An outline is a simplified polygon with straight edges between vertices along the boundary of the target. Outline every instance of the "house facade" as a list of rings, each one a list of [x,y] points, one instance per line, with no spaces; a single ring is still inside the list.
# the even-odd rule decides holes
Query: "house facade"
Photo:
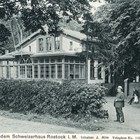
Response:
[[[86,39],[86,35],[83,34],[79,32],[66,29],[65,28],[59,37],[55,37],[51,36],[48,34],[42,35],[40,31],[41,30],[39,30],[28,37],[19,44],[16,47],[14,52],[7,53],[4,55],[0,56],[0,78],[4,78],[25,79],[44,79],[49,80],[60,81],[69,79],[80,80],[85,80],[89,83],[103,83],[106,81],[105,70],[104,66],[100,66],[98,65],[98,61],[97,59],[93,60],[82,58],[77,55],[77,53],[79,53],[85,50],[85,46],[82,42],[82,40]],[[109,81],[109,75],[106,80]]]

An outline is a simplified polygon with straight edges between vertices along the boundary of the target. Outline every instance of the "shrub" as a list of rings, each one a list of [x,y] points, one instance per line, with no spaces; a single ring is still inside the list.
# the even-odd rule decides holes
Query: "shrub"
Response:
[[[30,111],[36,113],[43,114],[48,113],[53,116],[55,117],[59,117],[60,116],[66,118],[70,118],[75,120],[79,120],[81,118],[86,118],[90,119],[93,116],[99,117],[103,116],[102,111],[103,113],[102,105],[106,102],[104,98],[105,94],[105,89],[103,86],[99,85],[87,85],[87,84],[83,82],[69,81],[65,81],[63,84],[52,82],[40,80],[41,81],[26,81],[16,80],[10,79],[12,80],[1,79],[0,82],[0,106],[5,109],[11,109],[16,112],[26,112]]]

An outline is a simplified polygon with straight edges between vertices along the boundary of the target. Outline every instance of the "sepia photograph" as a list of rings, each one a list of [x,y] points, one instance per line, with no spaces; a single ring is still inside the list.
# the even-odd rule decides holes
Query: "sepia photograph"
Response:
[[[31,139],[35,138],[42,139],[79,139],[75,136],[79,134],[86,135],[79,138],[81,139],[95,139],[94,134],[117,134],[111,139],[132,139],[127,137],[115,137],[120,134],[122,135],[140,134],[140,51],[140,0],[0,0],[0,139],[7,138],[14,138],[18,139],[25,138]],[[36,134],[34,137],[27,134]],[[102,137],[102,139],[110,139],[107,137]],[[21,135],[26,133],[26,137]],[[140,139],[140,137],[135,137],[135,139]],[[61,134],[67,134],[67,136]]]

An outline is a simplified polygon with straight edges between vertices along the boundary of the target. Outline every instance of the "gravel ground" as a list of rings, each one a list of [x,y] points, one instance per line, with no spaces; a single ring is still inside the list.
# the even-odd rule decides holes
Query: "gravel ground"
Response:
[[[113,99],[115,98],[109,97],[107,99],[108,102],[105,106],[106,110],[107,108],[109,112],[109,119],[107,120],[100,120],[98,123],[102,124],[105,128],[104,130],[96,131],[90,132],[92,131],[87,131],[75,128],[61,126],[49,124],[46,124],[38,122],[34,122],[26,120],[20,120],[16,118],[13,118],[11,113],[11,118],[0,115],[0,123],[1,121],[0,129],[0,133],[75,133],[79,134],[80,133],[84,134],[89,133],[96,134],[94,133],[107,134],[140,134],[140,106],[139,104],[135,105],[128,105],[126,101],[126,104],[124,108],[123,107],[125,118],[125,123],[121,124],[113,121],[117,118],[116,117],[115,110],[113,106]]]
[[[114,122],[115,119],[116,121],[116,114],[115,109],[113,105],[114,98],[110,97],[108,98],[107,99],[108,103],[105,106],[106,110],[107,108],[109,112],[109,118],[108,123],[104,123],[105,128],[101,133],[101,131],[98,133],[114,134],[140,134],[140,104],[134,104],[130,105],[127,103],[128,101],[125,102],[125,107],[123,109],[125,120],[125,122],[123,123]]]

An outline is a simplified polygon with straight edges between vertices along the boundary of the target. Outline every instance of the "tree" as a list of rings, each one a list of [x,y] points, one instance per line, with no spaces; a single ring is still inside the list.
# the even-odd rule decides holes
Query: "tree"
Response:
[[[6,44],[9,37],[11,35],[9,30],[6,28],[4,24],[0,24],[0,49],[1,47],[0,52],[3,53],[4,51],[4,45]]]
[[[111,0],[107,0],[109,3],[100,8],[100,10],[95,14],[96,20],[97,21],[101,24],[104,29],[108,29],[105,32],[108,36],[112,38],[113,43],[111,48],[114,51],[112,59],[107,59],[107,63],[113,65],[114,67],[114,72],[117,72],[120,77],[121,75],[123,79],[127,78],[132,79],[137,75],[140,75],[140,54],[139,56],[140,50],[140,22],[140,1],[138,0]],[[101,15],[102,12],[102,17]]]
[[[58,24],[61,18],[63,18],[63,16],[67,16],[69,21],[73,19],[74,19],[78,20],[84,13],[89,11],[91,7],[89,2],[92,1],[96,1],[94,0],[13,0],[9,0],[3,1],[5,0],[0,0],[0,4],[1,8],[0,9],[0,14],[1,12],[0,18],[7,18],[7,19],[13,16],[13,14],[17,14],[21,15],[21,17],[27,30],[31,30],[33,32],[37,30],[38,29],[43,27],[43,25],[47,24],[49,28],[49,32],[52,33],[60,30]]]
[[[13,31],[15,31],[17,32],[18,42],[21,41],[24,35],[22,35],[23,33],[23,29],[19,23],[19,19],[23,21],[22,22],[25,28],[25,31],[30,32],[34,32],[39,29],[41,29],[45,33],[44,25],[48,25],[49,33],[54,36],[58,36],[62,31],[59,25],[59,21],[65,16],[67,16],[68,17],[67,22],[71,21],[73,19],[78,21],[81,16],[85,13],[88,13],[91,7],[90,4],[91,1],[97,1],[95,0],[0,0],[0,19],[2,20],[9,21],[9,28],[11,32],[13,43],[15,46],[16,42],[14,39],[14,35]],[[16,31],[15,29],[13,30],[13,26],[10,25],[13,22],[17,23],[16,24]]]

